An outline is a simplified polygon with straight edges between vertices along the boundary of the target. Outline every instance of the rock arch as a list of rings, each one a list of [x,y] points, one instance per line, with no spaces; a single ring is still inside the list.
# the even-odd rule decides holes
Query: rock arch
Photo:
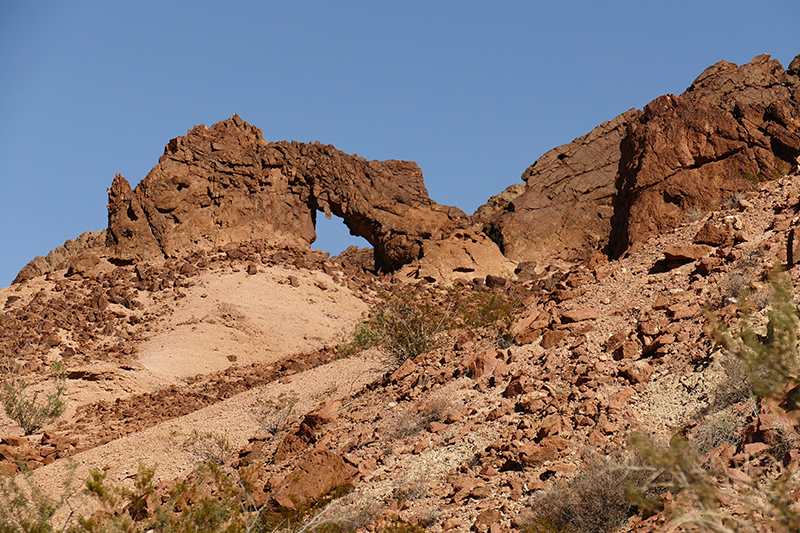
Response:
[[[262,239],[274,244],[308,248],[317,237],[314,229],[317,213],[334,214],[342,218],[352,234],[363,237],[374,246],[376,268],[390,272],[421,257],[424,241],[441,239],[470,224],[468,217],[458,208],[440,205],[431,200],[424,185],[422,173],[416,163],[404,161],[369,161],[320,143],[266,142],[261,131],[236,115],[209,128],[201,125],[168,143],[157,165],[133,190],[123,176],[117,175],[109,191],[107,245],[112,256],[124,261],[136,261],[156,257],[169,257],[200,248],[218,248],[230,242]]]

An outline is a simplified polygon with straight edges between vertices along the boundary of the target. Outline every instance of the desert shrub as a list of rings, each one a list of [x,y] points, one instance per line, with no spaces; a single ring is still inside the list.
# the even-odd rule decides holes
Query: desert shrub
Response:
[[[604,533],[610,531],[620,525],[632,514],[634,507],[628,496],[630,486],[639,482],[639,472],[630,468],[623,462],[608,458],[592,457],[587,460],[577,474],[567,481],[559,483],[536,498],[532,504],[532,511],[526,516],[525,532],[530,533],[546,533],[567,531],[573,533]]]
[[[766,313],[767,322],[766,335],[758,335],[753,326],[752,319],[746,311],[735,335],[721,326],[718,322],[714,322],[714,332],[721,344],[743,363],[755,394],[760,398],[772,398],[786,401],[792,394],[792,390],[788,390],[789,385],[797,382],[800,377],[800,367],[798,363],[797,328],[800,323],[796,306],[792,301],[791,282],[783,275],[773,281],[773,295],[772,302]]]
[[[502,290],[488,291],[480,290],[472,292],[466,296],[462,295],[458,302],[458,317],[462,328],[474,330],[489,327],[493,329],[498,339],[509,343],[512,337],[510,330],[515,318],[515,312],[523,306],[523,298],[513,290]]]
[[[740,201],[746,198],[746,193],[743,191],[735,191],[726,196],[722,201],[722,205],[723,209],[736,209]]]
[[[727,467],[717,471],[713,464],[704,463],[690,443],[678,436],[673,436],[667,448],[656,446],[640,435],[633,435],[632,442],[646,465],[641,470],[648,473],[647,483],[630,496],[640,507],[656,511],[663,510],[659,501],[645,493],[656,494],[668,491],[675,496],[670,508],[665,510],[669,521],[666,525],[667,530],[673,531],[679,528],[723,533],[767,531],[780,532],[796,532],[800,523],[800,515],[788,495],[794,490],[787,476],[780,476],[773,481],[730,476]],[[746,513],[731,514],[725,507],[733,503]]]
[[[380,342],[381,336],[381,331],[377,324],[371,320],[360,320],[352,332],[343,336],[337,347],[338,354],[342,357],[348,357],[356,354],[375,346]]]
[[[735,447],[738,446],[742,439],[742,431],[746,425],[746,418],[743,416],[737,416],[728,410],[707,417],[702,423],[698,425],[693,434],[691,441],[700,453],[707,453],[713,450],[722,444],[728,444]]]
[[[212,432],[202,432],[195,429],[189,437],[184,442],[182,446],[186,450],[192,455],[205,463],[209,463],[217,465],[223,465],[229,463],[232,457],[233,451],[227,439]]]
[[[424,293],[413,287],[407,287],[391,293],[381,293],[379,302],[371,308],[369,318],[360,322],[352,332],[343,336],[337,348],[340,356],[349,356],[375,346],[386,355],[391,366],[397,366],[406,360],[439,347],[449,331],[459,328],[474,330],[488,327],[494,330],[499,342],[509,343],[511,338],[510,328],[515,318],[514,314],[523,304],[523,298],[512,289],[491,291],[487,290],[469,291],[461,287],[455,287],[440,295]]]
[[[53,391],[45,396],[44,400],[40,402],[39,393],[31,393],[27,390],[31,385],[14,373],[10,373],[0,392],[0,402],[4,407],[6,414],[20,426],[26,435],[34,433],[48,423],[57,419],[64,413],[65,405],[62,398],[66,390],[66,375],[63,362],[56,362],[52,369],[55,383]]]
[[[446,333],[453,324],[453,313],[454,301],[451,299],[439,305],[430,298],[420,298],[411,287],[392,294],[381,294],[382,302],[373,312],[371,320],[379,333],[378,347],[388,358],[390,365],[397,366],[410,359],[439,347],[443,341]]]
[[[30,470],[23,470],[22,474],[16,477],[0,475],[0,533],[48,533],[56,531],[52,523],[53,517],[62,507],[69,506],[71,501],[79,489],[79,484],[74,481],[75,464],[71,464],[68,469],[68,473],[62,481],[62,489],[57,497],[50,496],[34,483],[30,476]],[[72,513],[68,514],[64,530],[71,522]]]
[[[796,532],[800,523],[800,514],[788,496],[796,489],[787,471],[771,480],[763,474],[768,470],[755,468],[753,477],[731,476],[726,464],[720,465],[703,461],[696,448],[682,437],[673,436],[667,448],[655,446],[642,436],[634,435],[631,443],[641,456],[651,492],[670,490],[676,501],[670,510],[668,528],[691,527],[704,531],[724,532],[739,531],[761,531]],[[796,394],[798,375],[797,344],[798,312],[792,301],[791,284],[785,276],[774,277],[772,303],[766,313],[766,335],[758,335],[747,312],[733,333],[711,317],[715,336],[741,363],[757,399],[773,401],[762,404],[763,409],[780,402],[790,410],[797,410]],[[784,423],[775,435],[770,453],[777,459],[797,444],[796,418],[793,423]],[[733,444],[740,433],[736,424],[723,423],[717,430],[719,441]],[[744,514],[733,515],[723,508],[732,503],[745,510]],[[658,507],[656,502],[641,495],[641,491],[637,500],[640,505]],[[746,463],[741,469],[748,471]]]
[[[704,215],[704,211],[695,206],[691,206],[685,210],[684,215],[687,222],[695,222],[701,219]],[[727,203],[727,199],[723,202]]]
[[[774,167],[771,172],[772,179],[779,179],[791,171],[792,165],[778,157],[779,156],[774,156]]]
[[[265,430],[273,435],[277,435],[288,423],[296,415],[296,405],[299,400],[298,394],[294,390],[280,393],[277,399],[269,398],[259,398],[251,408],[251,414],[261,426]]]

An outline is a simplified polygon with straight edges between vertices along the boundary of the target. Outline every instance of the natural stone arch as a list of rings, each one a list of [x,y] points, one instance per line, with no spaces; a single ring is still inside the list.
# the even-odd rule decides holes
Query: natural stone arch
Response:
[[[127,262],[156,256],[172,257],[191,250],[217,248],[231,242],[262,239],[275,244],[308,248],[316,237],[314,227],[316,212],[332,213],[342,218],[352,234],[363,237],[374,246],[376,268],[390,271],[419,258],[426,240],[441,239],[468,224],[468,217],[459,209],[437,204],[428,197],[421,171],[416,163],[403,161],[369,161],[320,143],[265,142],[261,130],[235,116],[210,127],[196,126],[185,136],[170,140],[156,167],[132,191],[126,179],[118,175],[109,191],[107,244],[114,256]]]

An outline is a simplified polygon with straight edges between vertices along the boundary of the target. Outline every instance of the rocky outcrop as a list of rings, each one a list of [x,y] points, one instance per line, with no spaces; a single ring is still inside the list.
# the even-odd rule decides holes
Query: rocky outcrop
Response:
[[[473,218],[498,245],[507,257],[516,261],[537,261],[550,256],[557,256],[563,259],[584,258],[608,242],[613,212],[613,199],[616,192],[615,183],[620,155],[620,144],[625,134],[628,123],[638,118],[642,111],[632,109],[568,144],[556,148],[546,153],[525,171],[522,178],[525,183],[524,192],[510,199],[508,194],[519,189],[519,184],[512,185],[505,192],[477,210]]]
[[[500,275],[507,278],[513,276],[517,264],[507,259],[490,239],[481,233],[470,231],[456,231],[449,238],[425,242],[421,259],[403,267],[397,273],[397,277],[402,280],[424,279],[430,282],[438,281],[447,283],[460,279],[486,278],[487,275]]]
[[[466,215],[457,208],[438,205],[428,197],[421,170],[415,163],[402,161],[371,161],[341,152],[329,145],[288,142],[266,143],[260,130],[235,116],[208,128],[197,126],[185,136],[171,140],[157,165],[133,191],[123,177],[117,176],[109,192],[109,222],[107,243],[113,255],[123,260],[134,261],[154,256],[173,257],[189,250],[217,248],[228,243],[260,239],[284,246],[307,248],[317,239],[314,228],[317,212],[341,217],[353,235],[362,236],[374,246],[376,268],[393,270],[420,257],[424,241],[443,238],[468,222]]]
[[[82,234],[75,240],[69,239],[62,245],[49,252],[46,256],[38,256],[28,263],[18,274],[12,283],[19,283],[37,276],[43,275],[56,270],[69,268],[72,261],[89,250],[103,249],[105,240],[105,230],[101,231],[89,231]]]
[[[517,184],[477,210],[473,218],[498,245],[507,257],[517,261],[537,261],[554,255],[564,259],[586,259],[597,248],[617,256],[652,236],[673,229],[684,221],[687,210],[707,211],[718,207],[723,199],[790,171],[800,153],[800,55],[784,70],[778,61],[765,54],[742,66],[723,61],[705,70],[681,96],[665,95],[648,104],[643,111],[631,110],[600,126],[588,134],[545,154],[524,173],[525,191],[517,195]]]
[[[752,190],[761,182],[781,176],[791,169],[800,153],[800,80],[795,69],[799,61],[795,60],[792,69],[785,71],[778,61],[763,55],[740,67],[724,61],[706,69],[681,96],[665,95],[647,105],[639,119],[630,123],[622,145],[610,251],[617,256],[652,236],[675,228],[685,220],[687,209],[706,211],[720,208],[724,199],[740,191]]]

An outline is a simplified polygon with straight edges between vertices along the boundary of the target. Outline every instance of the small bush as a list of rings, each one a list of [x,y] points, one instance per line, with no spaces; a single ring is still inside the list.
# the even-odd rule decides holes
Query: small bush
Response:
[[[352,356],[375,346],[380,342],[382,333],[379,327],[371,320],[361,320],[355,328],[353,332],[344,336],[337,347],[338,354],[342,357],[347,357]]]
[[[800,368],[797,345],[798,340],[797,329],[800,322],[797,309],[792,301],[791,284],[787,277],[780,276],[773,281],[773,294],[772,303],[766,314],[767,318],[767,331],[765,336],[758,335],[753,327],[751,317],[746,312],[735,337],[718,323],[714,323],[715,334],[722,345],[743,363],[755,394],[760,398],[772,398],[782,401],[787,399],[789,385],[797,382],[800,377]]]
[[[516,311],[523,306],[523,299],[512,291],[498,291],[476,291],[465,297],[461,297],[459,303],[459,316],[461,324],[465,329],[475,330],[487,327],[491,327],[495,332],[498,338],[509,343],[512,337],[510,330],[515,318]]]
[[[380,339],[377,345],[388,356],[391,366],[398,366],[407,360],[432,350],[440,346],[446,333],[453,324],[453,300],[450,300],[439,306],[428,298],[420,298],[410,287],[395,294],[382,294],[383,303],[374,310],[372,320],[380,334]]]
[[[634,507],[627,495],[631,484],[638,482],[637,473],[624,464],[607,458],[593,457],[588,460],[577,474],[567,482],[563,482],[546,491],[534,500],[531,513],[526,517],[525,533],[550,533],[568,531],[572,533],[605,533],[622,524],[632,514]]]
[[[46,424],[55,420],[64,413],[65,405],[62,398],[66,390],[66,375],[63,362],[56,362],[53,366],[53,376],[55,380],[54,391],[47,395],[43,402],[39,401],[39,393],[30,394],[27,390],[30,384],[12,373],[0,391],[0,401],[4,406],[6,414],[20,426],[26,435],[30,435],[42,428]]]
[[[265,430],[274,436],[280,432],[296,414],[296,405],[299,400],[298,394],[294,390],[287,392],[282,392],[277,399],[267,399],[261,398],[257,400],[251,409],[251,414],[262,427]]]

